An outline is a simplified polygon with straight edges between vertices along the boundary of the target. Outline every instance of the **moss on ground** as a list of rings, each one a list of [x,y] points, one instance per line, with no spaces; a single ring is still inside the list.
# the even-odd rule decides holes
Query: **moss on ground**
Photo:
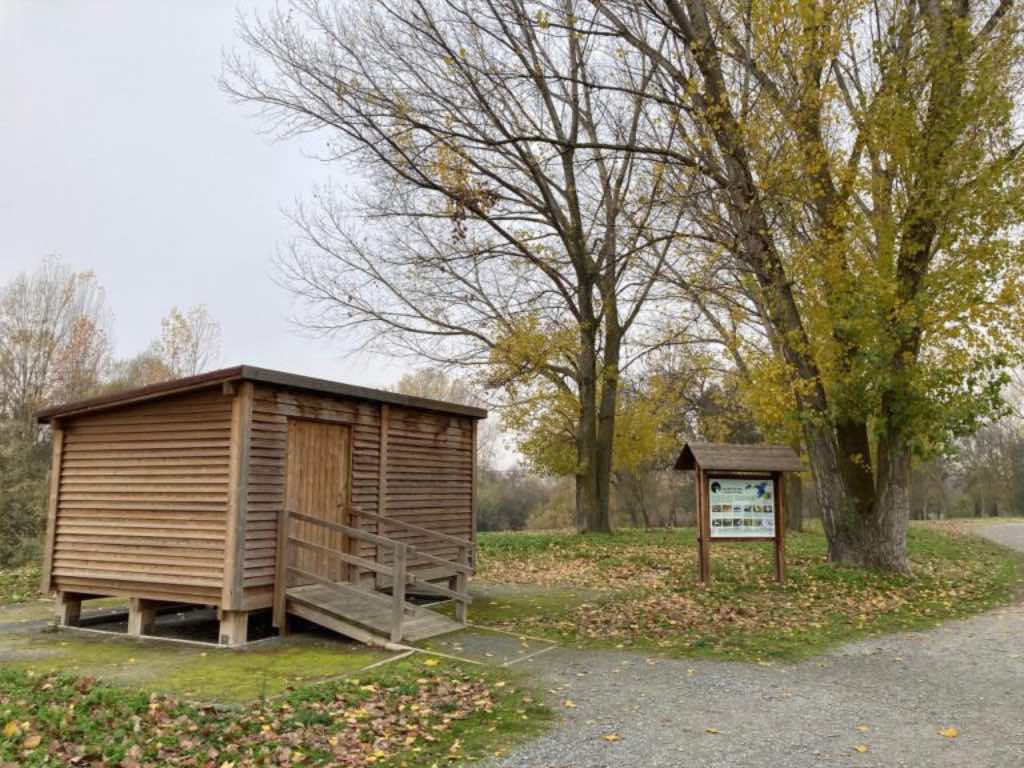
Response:
[[[92,677],[196,700],[226,703],[251,701],[280,694],[288,689],[310,684],[323,679],[351,674],[390,655],[359,644],[294,636],[285,640],[242,650],[233,650],[150,640],[142,641],[104,635],[81,634],[71,631],[0,635],[0,654],[5,666],[38,674],[65,673]]]
[[[787,536],[788,582],[780,586],[773,581],[771,546],[760,542],[713,544],[711,585],[701,586],[696,579],[695,533],[692,529],[628,530],[609,535],[557,533],[480,534],[479,550],[481,597],[472,607],[472,621],[585,647],[631,648],[673,655],[752,660],[795,660],[816,654],[842,642],[884,632],[931,627],[944,620],[975,614],[1013,599],[1024,579],[1024,557],[981,538],[914,524],[908,536],[913,573],[904,575],[835,566],[825,561],[825,541],[820,529]],[[485,582],[502,586],[497,592]]]

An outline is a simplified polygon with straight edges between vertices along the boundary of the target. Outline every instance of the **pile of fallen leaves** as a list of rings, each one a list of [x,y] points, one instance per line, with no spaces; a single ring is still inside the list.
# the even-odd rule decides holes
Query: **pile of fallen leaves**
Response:
[[[750,658],[799,657],[839,641],[880,631],[928,626],[943,619],[977,612],[1006,600],[1022,576],[1019,558],[980,538],[915,527],[910,535],[911,574],[894,574],[838,567],[826,562],[824,538],[820,531],[788,535],[786,585],[775,583],[770,545],[755,543],[716,544],[712,548],[713,581],[707,586],[698,583],[693,530],[622,531],[610,536],[580,536],[570,533],[482,534],[478,578],[488,582],[575,590],[583,600],[516,605],[514,597],[502,597],[488,622],[509,629],[567,641]]]
[[[203,768],[246,768],[250,766],[343,766],[398,765],[422,752],[453,760],[461,757],[460,723],[469,719],[486,720],[495,709],[495,695],[489,680],[452,669],[442,671],[420,666],[413,673],[388,682],[362,682],[355,680],[325,684],[297,691],[276,702],[261,702],[241,711],[192,704],[166,696],[129,691],[84,678],[56,675],[43,677],[0,670],[0,768],[19,766],[70,765],[145,768],[149,766],[193,766]],[[498,682],[502,698],[516,691]]]

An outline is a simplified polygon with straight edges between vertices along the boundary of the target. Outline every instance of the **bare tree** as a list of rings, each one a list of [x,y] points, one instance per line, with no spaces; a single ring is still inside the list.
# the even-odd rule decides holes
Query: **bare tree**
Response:
[[[90,272],[76,273],[54,258],[49,258],[36,272],[20,274],[0,290],[0,419],[10,420],[33,432],[33,412],[49,403],[88,396],[98,387],[111,351],[110,329],[111,315],[106,306],[104,293]]]
[[[658,165],[644,162],[632,149],[640,144],[671,152],[672,125],[649,118],[644,94],[657,64],[618,67],[619,41],[592,34],[597,16],[588,3],[565,0],[552,9],[526,0],[385,0],[373,3],[298,0],[288,10],[241,23],[240,35],[248,54],[228,57],[223,87],[242,102],[259,107],[270,129],[283,136],[321,131],[327,138],[326,162],[347,161],[367,179],[366,192],[346,197],[327,187],[293,214],[300,236],[280,264],[289,287],[306,300],[305,325],[325,333],[359,337],[365,346],[439,363],[479,369],[489,384],[515,397],[518,388],[542,385],[563,393],[577,411],[577,527],[606,532],[619,376],[645,350],[648,341],[638,333],[657,290],[659,273],[673,243],[680,215],[661,208],[666,180]]]
[[[153,344],[152,355],[160,360],[173,377],[191,376],[212,368],[219,362],[221,332],[220,325],[209,313],[204,305],[195,305],[183,313],[175,306],[161,322],[162,328],[161,337]]]

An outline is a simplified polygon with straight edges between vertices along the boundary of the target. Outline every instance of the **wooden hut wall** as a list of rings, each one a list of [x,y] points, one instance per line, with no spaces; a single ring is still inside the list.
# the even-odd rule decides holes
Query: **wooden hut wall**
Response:
[[[218,604],[222,593],[231,429],[232,399],[218,388],[142,403],[64,421],[52,570],[54,589],[87,594],[121,595]]]
[[[254,392],[248,483],[244,582],[248,605],[270,604],[274,579],[276,528],[278,518],[283,507],[289,418],[308,418],[350,425],[353,439],[352,504],[370,512],[377,512],[380,429],[380,407],[377,403],[258,385]],[[374,558],[373,547],[363,544],[358,554]]]
[[[352,433],[352,504],[361,510],[394,516],[421,526],[470,539],[473,535],[473,422],[472,418],[259,384],[255,385],[248,479],[244,580],[247,608],[269,604],[274,578],[276,523],[284,504],[288,418],[307,418],[351,425]],[[445,555],[454,554],[454,549],[395,527],[379,526],[369,520],[360,522],[361,527],[422,547],[425,551]],[[375,546],[362,542],[356,554],[376,559]],[[381,477],[382,433],[388,436],[383,483]],[[382,491],[386,501],[383,511],[378,503]],[[391,553],[381,552],[380,559],[389,562]],[[410,570],[426,570],[427,566],[417,567],[414,561]]]
[[[467,417],[390,405],[386,433],[388,437],[386,456],[386,515],[470,541],[474,538],[473,476],[473,420]],[[385,525],[379,532],[407,542],[429,553],[445,557],[454,557],[456,548],[439,540]]]

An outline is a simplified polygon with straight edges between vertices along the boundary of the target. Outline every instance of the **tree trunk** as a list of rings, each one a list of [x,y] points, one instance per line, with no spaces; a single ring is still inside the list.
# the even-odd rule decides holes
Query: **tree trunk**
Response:
[[[579,335],[578,372],[579,421],[577,431],[577,528],[578,532],[602,531],[608,528],[606,505],[603,520],[600,511],[600,495],[598,489],[597,420],[597,360],[595,328],[595,321],[591,318],[590,322],[581,322]],[[592,298],[589,290],[580,290],[581,315],[593,318]]]
[[[861,459],[843,455],[834,433],[825,426],[807,424],[804,431],[815,480],[819,508],[828,543],[828,559],[834,563],[907,572],[906,535],[910,505],[910,480],[911,458],[909,448],[894,434],[885,435],[879,442],[876,491],[867,499],[861,486],[856,494],[849,491],[850,472],[842,473],[839,466],[859,463]]]
[[[877,492],[870,508],[860,513],[851,509],[837,519],[835,532],[829,543],[829,559],[835,563],[903,572],[909,571],[906,546],[906,536],[910,507],[910,480],[911,458],[909,449],[897,438],[890,435],[880,440],[877,473]]]

